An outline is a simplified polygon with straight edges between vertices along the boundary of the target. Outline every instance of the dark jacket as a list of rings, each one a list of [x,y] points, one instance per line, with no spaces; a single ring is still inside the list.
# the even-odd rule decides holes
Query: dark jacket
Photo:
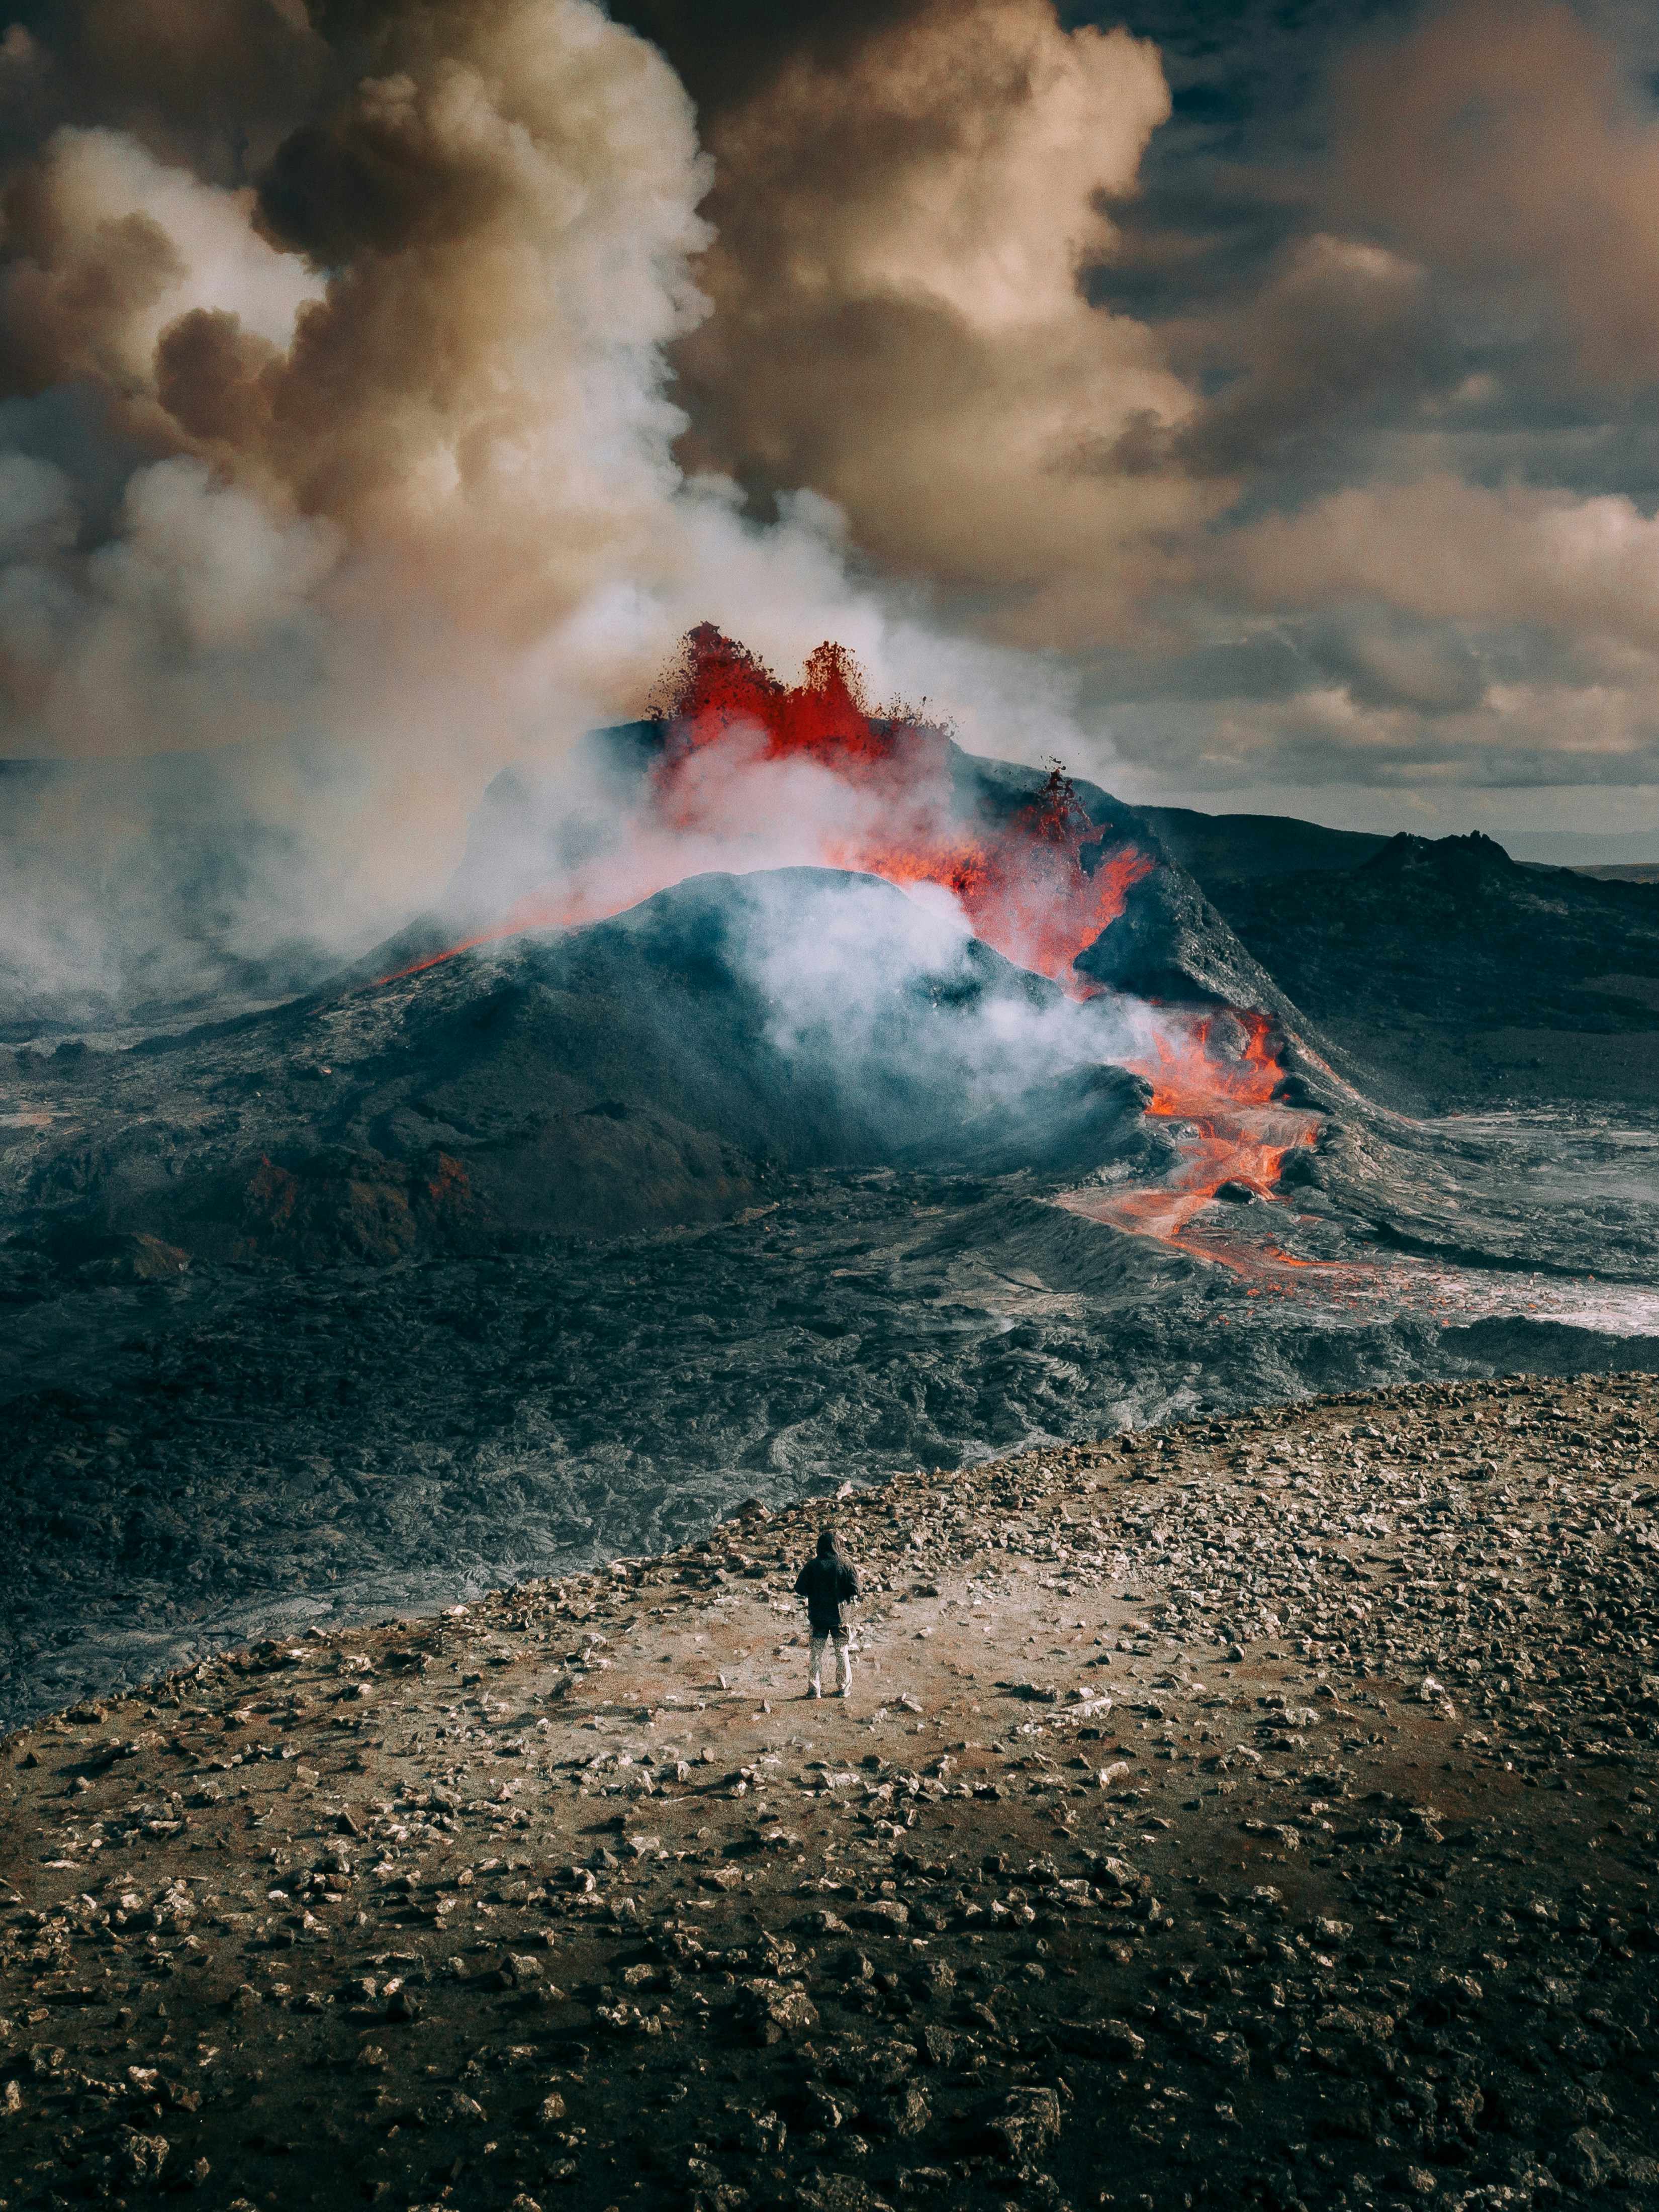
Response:
[[[804,1566],[795,1586],[795,1594],[807,1599],[810,1626],[816,1632],[827,1632],[842,1626],[841,1607],[860,1595],[857,1573],[845,1560],[832,1555],[818,1555]]]

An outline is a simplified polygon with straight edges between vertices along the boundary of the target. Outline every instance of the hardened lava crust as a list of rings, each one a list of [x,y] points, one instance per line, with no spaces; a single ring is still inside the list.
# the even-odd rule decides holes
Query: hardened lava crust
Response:
[[[7,1737],[0,1799],[0,2202],[8,2211],[179,2197],[219,2212],[343,2206],[878,2212],[882,2206],[1392,2209],[1659,2205],[1656,1606],[1659,1384],[1638,1374],[1555,1382],[1524,1376],[1352,1394],[927,1474],[773,1514],[757,1503],[680,1551],[367,1628],[271,1641]],[[830,1515],[865,1576],[853,1695],[808,1701],[796,1569]]]

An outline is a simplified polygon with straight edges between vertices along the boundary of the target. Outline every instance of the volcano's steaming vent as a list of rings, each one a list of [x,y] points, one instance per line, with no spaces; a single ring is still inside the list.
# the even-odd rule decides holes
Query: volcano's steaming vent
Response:
[[[908,890],[928,884],[951,895],[975,934],[1018,965],[1050,978],[1075,997],[1092,996],[1097,987],[1075,973],[1073,963],[1122,911],[1126,892],[1154,863],[1133,845],[1110,849],[1109,835],[1094,823],[1062,769],[1053,767],[1042,792],[998,823],[960,821],[951,808],[951,743],[946,730],[896,703],[883,715],[872,714],[858,665],[842,647],[826,641],[808,659],[800,684],[786,687],[748,653],[704,624],[686,638],[682,662],[662,701],[667,738],[655,783],[663,817],[694,832],[724,825],[732,765],[757,756],[769,763],[808,762],[844,786],[854,801],[844,823],[828,823],[821,857],[825,864],[876,875]]]
[[[1098,990],[1073,963],[1122,910],[1127,890],[1155,866],[1146,853],[1094,823],[1063,770],[1054,766],[1040,793],[992,819],[980,805],[965,810],[957,787],[949,731],[899,702],[872,714],[860,668],[844,647],[826,641],[811,654],[798,684],[787,684],[742,647],[706,623],[691,631],[652,702],[656,758],[611,848],[520,901],[501,919],[431,959],[528,930],[577,924],[609,916],[696,872],[812,864],[871,874],[952,909],[970,931],[1012,961],[1084,1000]]]
[[[1130,1067],[1152,1085],[1148,1112],[1170,1125],[1182,1164],[1158,1188],[1111,1198],[1091,1192],[1084,1210],[1133,1232],[1173,1239],[1218,1190],[1231,1184],[1267,1196],[1288,1149],[1313,1139],[1308,1118],[1273,1108],[1284,1038],[1260,1012],[1162,1006],[1115,998],[1075,964],[1122,913],[1130,890],[1159,865],[1135,838],[1095,819],[1058,763],[1038,788],[1012,798],[969,776],[945,726],[899,702],[873,710],[858,665],[842,646],[825,641],[810,656],[798,684],[787,684],[745,648],[706,623],[690,632],[651,702],[646,763],[597,843],[492,924],[401,974],[519,933],[604,920],[702,872],[750,872],[805,864],[878,877],[939,911],[1019,967],[1050,980],[1073,1002],[1108,1001],[1118,1018],[1103,1021],[1096,1044],[1100,1060]]]

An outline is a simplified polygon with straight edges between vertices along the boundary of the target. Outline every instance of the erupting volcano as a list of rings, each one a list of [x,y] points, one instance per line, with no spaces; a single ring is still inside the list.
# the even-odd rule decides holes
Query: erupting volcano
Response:
[[[826,641],[810,655],[798,684],[786,684],[747,649],[707,623],[691,630],[651,701],[645,765],[624,819],[604,843],[466,938],[398,972],[411,975],[470,949],[532,930],[581,926],[618,913],[690,876],[714,870],[740,873],[804,863],[876,877],[952,914],[988,946],[1083,1003],[1105,989],[1075,963],[1123,912],[1129,892],[1160,865],[1141,842],[1091,814],[1065,769],[1053,763],[1041,787],[1013,796],[963,783],[959,754],[946,727],[897,702],[874,712],[861,671],[845,647]],[[1149,1114],[1171,1124],[1182,1164],[1158,1188],[1104,1200],[1089,1193],[1084,1211],[1136,1232],[1170,1239],[1220,1189],[1266,1197],[1286,1152],[1316,1134],[1304,1115],[1288,1115],[1270,1105],[1281,1074],[1272,1024],[1255,1010],[1204,1012],[1170,1006],[1135,1025],[1145,1048],[1115,1056],[1153,1085]]]
[[[912,892],[929,885],[952,902],[975,934],[1017,964],[1048,978],[1080,1000],[1100,988],[1074,970],[1073,962],[1121,911],[1127,890],[1156,866],[1151,855],[1093,820],[1058,764],[1037,794],[994,816],[981,805],[964,814],[953,775],[953,746],[947,729],[898,704],[873,714],[859,665],[842,646],[825,641],[810,656],[799,684],[787,685],[741,646],[706,623],[691,631],[651,703],[653,758],[622,833],[606,851],[517,901],[498,921],[399,972],[404,974],[527,930],[580,925],[620,911],[696,872],[811,864],[871,874]]]
[[[1053,764],[1042,792],[996,822],[952,817],[949,732],[896,703],[884,716],[872,714],[859,666],[843,647],[826,641],[808,659],[800,684],[787,687],[744,648],[704,624],[686,637],[680,665],[663,690],[664,754],[652,782],[659,818],[689,836],[732,835],[745,762],[808,762],[845,787],[853,802],[825,820],[820,856],[825,865],[875,875],[905,889],[932,884],[953,896],[976,934],[1017,964],[1048,977],[1078,999],[1093,995],[1098,987],[1074,972],[1073,962],[1121,912],[1127,889],[1153,869],[1153,859],[1132,845],[1113,845],[1110,827],[1094,823],[1063,769]]]
[[[1648,1129],[1407,1118],[1367,1094],[1365,1070],[1142,815],[1085,781],[964,752],[935,718],[871,703],[847,653],[824,645],[792,685],[708,628],[694,632],[646,720],[591,734],[557,769],[504,769],[482,796],[441,911],[313,993],[116,1049],[18,1050],[3,1096],[0,1407],[18,1511],[5,1530],[22,1587],[0,1638],[0,1711],[79,1694],[313,1603],[320,1571],[339,1607],[384,1613],[500,1580],[673,1545],[751,1495],[777,1504],[915,1467],[960,1468],[1035,1440],[1093,1437],[1164,1414],[1424,1374],[1659,1360],[1659,1152]],[[1656,960],[1634,920],[1612,933],[1600,894],[1580,896],[1586,968],[1628,988]],[[1296,886],[1310,933],[1328,905],[1380,928],[1395,879],[1362,867],[1345,894],[1321,878]],[[1514,870],[1496,882],[1536,938],[1534,879]]]

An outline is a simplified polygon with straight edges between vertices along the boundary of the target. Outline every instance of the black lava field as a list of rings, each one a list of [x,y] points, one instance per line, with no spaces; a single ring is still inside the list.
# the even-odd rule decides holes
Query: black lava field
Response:
[[[17,1007],[0,1052],[0,1535],[9,1560],[0,1639],[0,1725],[158,1672],[181,1657],[274,1630],[460,1600],[489,1585],[684,1542],[751,1496],[772,1504],[1177,1415],[1437,1376],[1655,1370],[1659,1352],[1659,888],[1518,866],[1486,840],[1339,840],[1301,824],[1146,815],[1083,792],[1155,861],[1079,968],[1100,990],[1082,1000],[941,922],[889,882],[823,867],[695,876],[605,921],[506,937],[383,983],[387,954],[306,995],[203,1023],[80,1033]],[[1218,1065],[1259,1073],[1252,1038],[1272,1036],[1267,1089],[1204,1109],[1193,1069],[1165,1083],[1155,1058],[1200,1023]],[[443,941],[434,921],[398,949]]]

